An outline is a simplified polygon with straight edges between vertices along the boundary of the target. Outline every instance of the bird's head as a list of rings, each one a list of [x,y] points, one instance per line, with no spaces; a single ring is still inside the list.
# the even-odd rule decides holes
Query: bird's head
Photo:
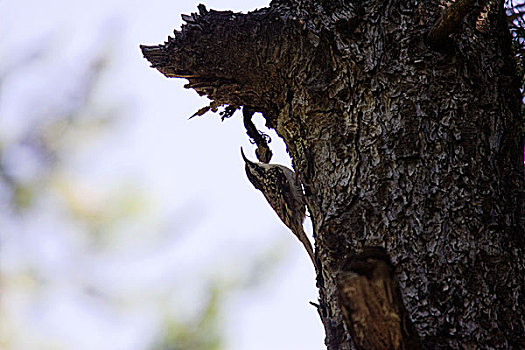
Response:
[[[241,146],[241,154],[243,159],[245,163],[245,168],[247,176],[250,181],[257,189],[262,190],[264,182],[265,177],[267,176],[267,172],[268,168],[267,164],[257,163],[251,161],[247,159]]]

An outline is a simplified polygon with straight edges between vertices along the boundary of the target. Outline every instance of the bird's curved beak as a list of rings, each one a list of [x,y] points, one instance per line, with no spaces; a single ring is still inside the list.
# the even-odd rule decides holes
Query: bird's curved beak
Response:
[[[243,151],[243,149],[241,146],[240,150],[241,148],[241,154],[243,159],[246,164],[253,164],[253,162],[252,162],[248,159],[246,157]]]

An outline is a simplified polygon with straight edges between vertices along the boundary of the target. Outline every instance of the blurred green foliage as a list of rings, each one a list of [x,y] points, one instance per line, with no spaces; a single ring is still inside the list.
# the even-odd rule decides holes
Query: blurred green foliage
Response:
[[[157,344],[153,346],[151,350],[198,350],[202,349],[209,350],[218,350],[223,349],[223,342],[222,329],[220,320],[222,311],[221,307],[224,297],[228,290],[218,284],[211,287],[207,294],[208,299],[201,311],[193,321],[189,322],[181,322],[174,317],[170,316],[166,316],[165,327],[162,335]]]

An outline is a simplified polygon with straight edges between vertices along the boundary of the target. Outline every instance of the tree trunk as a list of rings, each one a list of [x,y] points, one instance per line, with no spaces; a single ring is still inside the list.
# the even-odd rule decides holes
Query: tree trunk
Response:
[[[273,128],[286,144],[295,169],[303,184],[314,229],[316,255],[321,267],[316,281],[320,292],[319,313],[325,327],[327,349],[420,348],[419,338],[426,349],[525,348],[525,214],[521,102],[502,2],[488,1],[480,5],[456,1],[464,12],[444,12],[438,1],[277,0],[268,7],[246,14],[210,11],[199,5],[199,13],[183,17],[187,24],[163,45],[142,48],[145,57],[166,76],[188,78],[188,87],[212,99],[212,109],[219,105],[245,106],[264,114],[268,128]],[[397,334],[380,343],[371,323]],[[388,310],[394,316],[387,320],[380,310]],[[368,255],[370,249],[381,253]]]

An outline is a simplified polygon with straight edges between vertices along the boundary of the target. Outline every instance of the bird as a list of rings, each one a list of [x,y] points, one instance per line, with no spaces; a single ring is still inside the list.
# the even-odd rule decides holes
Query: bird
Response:
[[[282,221],[302,243],[316,268],[317,266],[312,246],[305,232],[303,227],[306,211],[306,202],[300,182],[297,176],[291,169],[279,164],[270,164],[253,162],[247,159],[241,146],[241,154],[244,161],[247,177],[254,187],[262,192],[267,201]]]

